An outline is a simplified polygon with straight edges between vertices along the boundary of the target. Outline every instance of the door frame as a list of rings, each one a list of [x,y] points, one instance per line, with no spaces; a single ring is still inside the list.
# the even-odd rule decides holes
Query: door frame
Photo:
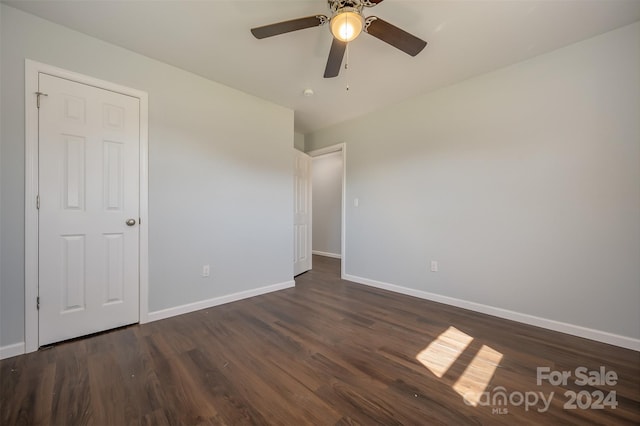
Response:
[[[346,143],[343,142],[323,148],[314,150],[307,152],[312,158],[336,152],[342,152],[342,192],[341,196],[342,200],[341,213],[341,278],[345,280],[346,270]]]
[[[140,121],[139,212],[140,216],[139,241],[139,323],[148,322],[148,157],[148,94],[145,92],[31,60],[25,58],[25,320],[24,325],[25,353],[36,351],[39,346],[39,319],[37,306],[38,286],[39,249],[38,244],[38,212],[36,200],[39,191],[38,184],[39,163],[38,140],[39,135],[38,122],[37,95],[39,84],[39,74],[42,73],[140,99]]]

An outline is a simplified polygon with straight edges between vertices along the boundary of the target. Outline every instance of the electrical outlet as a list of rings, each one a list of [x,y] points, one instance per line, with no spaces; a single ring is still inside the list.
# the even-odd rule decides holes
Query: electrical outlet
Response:
[[[210,265],[203,265],[202,270],[201,276],[204,278],[205,277],[209,277],[210,275]]]
[[[438,261],[432,260],[430,264],[430,271],[433,272],[438,272],[438,266],[439,268]]]

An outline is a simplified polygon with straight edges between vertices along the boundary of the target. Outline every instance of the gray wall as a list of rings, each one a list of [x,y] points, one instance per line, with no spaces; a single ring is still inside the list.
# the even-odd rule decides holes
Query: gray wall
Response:
[[[342,181],[343,167],[342,151],[314,157],[312,161],[312,217],[313,225],[312,250],[321,252],[341,256]]]
[[[638,339],[640,335],[640,43],[640,23],[634,24],[532,59],[389,107],[355,120],[306,135],[307,151],[345,141],[347,146],[346,274],[356,276]],[[427,272],[431,259],[440,261],[440,273]],[[359,198],[359,207],[354,207],[353,198]]]
[[[1,142],[1,225],[0,346],[23,342],[24,324],[24,62],[27,58],[146,91],[149,95],[149,255],[150,267],[149,310],[153,311],[292,280],[292,171],[291,150],[294,140],[292,111],[207,80],[187,72],[67,29],[2,5],[1,52],[2,117]],[[202,264],[211,264],[211,279],[202,279],[200,274]]]

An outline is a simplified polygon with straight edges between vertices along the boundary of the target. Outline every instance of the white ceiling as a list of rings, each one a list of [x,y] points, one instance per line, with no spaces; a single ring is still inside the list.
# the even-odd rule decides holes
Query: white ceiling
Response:
[[[375,15],[429,42],[423,52],[414,58],[364,33],[349,46],[349,69],[333,79],[323,79],[323,73],[331,42],[328,26],[312,28],[261,40],[255,39],[248,30],[253,27],[305,16],[329,13],[326,0],[204,0],[198,1],[172,0],[154,1],[40,0],[2,1],[6,4],[68,27],[295,110],[295,131],[307,133],[397,102],[404,99],[496,69],[640,20],[640,0],[634,0],[513,0],[425,1],[387,0],[375,7],[365,9],[365,16]],[[302,91],[308,87],[314,90],[315,96],[305,98]]]

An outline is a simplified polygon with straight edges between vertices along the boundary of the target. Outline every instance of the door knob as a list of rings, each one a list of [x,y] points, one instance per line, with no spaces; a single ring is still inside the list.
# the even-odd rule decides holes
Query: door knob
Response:
[[[134,226],[136,224],[136,220],[132,218],[131,218],[126,221],[126,225],[130,226]]]

